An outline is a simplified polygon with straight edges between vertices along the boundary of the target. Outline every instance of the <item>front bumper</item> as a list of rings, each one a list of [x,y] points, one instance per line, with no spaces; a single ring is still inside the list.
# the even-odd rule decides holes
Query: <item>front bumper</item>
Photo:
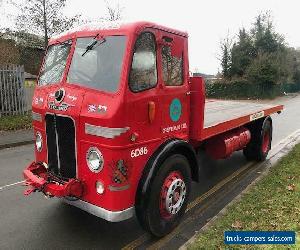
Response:
[[[43,163],[39,163],[33,162],[23,171],[23,173],[26,183],[30,188],[23,193],[26,195],[28,195],[33,192],[37,191],[42,192],[46,195],[50,197],[72,197],[81,198],[84,193],[84,186],[82,182],[76,179],[68,179],[67,181],[57,178],[47,171],[47,169]]]
[[[113,222],[118,222],[129,219],[134,216],[135,211],[134,207],[131,207],[127,209],[119,211],[110,211],[105,209],[101,207],[96,206],[90,203],[89,203],[82,200],[71,201],[73,200],[64,199],[64,202],[71,205],[79,208],[91,214],[108,221]]]
[[[54,197],[63,198],[64,202],[79,208],[89,213],[106,220],[112,222],[117,222],[132,218],[135,212],[134,206],[120,211],[111,211],[97,206],[87,202],[80,199],[84,194],[84,184],[76,179],[70,179],[67,181],[62,181],[48,173],[47,169],[42,163],[38,163],[32,162],[23,172],[24,177],[26,181],[26,185],[31,187],[23,193],[28,196],[30,193],[38,191],[43,192],[46,196],[50,197]],[[76,198],[76,200],[69,198],[71,197]]]

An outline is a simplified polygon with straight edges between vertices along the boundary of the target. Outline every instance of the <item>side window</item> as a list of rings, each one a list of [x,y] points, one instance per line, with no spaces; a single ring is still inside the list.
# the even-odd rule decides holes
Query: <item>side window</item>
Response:
[[[131,69],[129,79],[129,84],[130,88],[133,92],[137,92],[152,88],[152,87],[156,86],[157,82],[157,76],[156,55],[156,51],[155,38],[153,34],[149,32],[145,32],[140,35],[137,40],[135,45]]]
[[[171,51],[171,47],[169,46],[163,46],[162,49],[162,62],[163,80],[166,86],[178,86],[183,84],[183,56],[181,55],[180,57],[172,56]]]

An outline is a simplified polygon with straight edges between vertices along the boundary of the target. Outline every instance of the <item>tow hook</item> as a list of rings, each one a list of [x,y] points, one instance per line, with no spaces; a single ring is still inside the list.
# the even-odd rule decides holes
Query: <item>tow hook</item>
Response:
[[[75,197],[79,199],[83,196],[84,190],[84,186],[83,182],[77,179],[70,179],[67,181],[61,181],[56,178],[52,177],[47,171],[47,170],[43,164],[33,162],[28,168],[23,171],[24,177],[26,181],[24,185],[30,187],[23,194],[27,196],[32,193],[37,191],[43,193],[47,198],[56,197]]]
[[[44,197],[47,199],[52,198],[55,196],[51,195],[48,191],[47,193],[44,193]]]
[[[36,191],[38,189],[34,188],[29,188],[31,189],[28,189],[24,191],[24,195],[27,196]]]
[[[30,188],[24,191],[24,195],[27,196],[34,192],[38,191],[38,190],[37,188],[32,186],[31,184],[33,183],[29,181],[27,181],[22,185],[25,186],[31,187]]]

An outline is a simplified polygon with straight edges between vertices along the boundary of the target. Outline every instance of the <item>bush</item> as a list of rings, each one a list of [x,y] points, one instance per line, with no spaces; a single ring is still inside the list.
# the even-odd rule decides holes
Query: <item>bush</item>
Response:
[[[206,93],[207,97],[211,98],[234,99],[272,99],[278,96],[283,94],[283,92],[290,93],[300,91],[300,84],[291,84],[287,83],[281,84],[268,84],[270,85],[255,83],[251,83],[243,79],[238,80],[233,80],[229,82],[222,82],[206,83]]]
[[[285,84],[281,84],[281,92],[284,93],[282,92],[289,93],[294,93],[300,91],[300,83],[294,84],[296,83],[283,83]]]
[[[0,131],[18,130],[23,129],[30,129],[32,126],[32,117],[30,111],[28,114],[22,115],[6,116],[0,117]]]

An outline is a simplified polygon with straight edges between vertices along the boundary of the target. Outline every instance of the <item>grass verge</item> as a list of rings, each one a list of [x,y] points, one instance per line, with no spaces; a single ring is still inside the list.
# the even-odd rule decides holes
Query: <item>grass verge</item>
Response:
[[[269,173],[246,193],[242,196],[241,200],[231,205],[226,211],[224,215],[220,217],[206,230],[197,236],[196,242],[188,246],[188,249],[280,249],[300,249],[300,143],[273,168],[271,168]],[[224,245],[224,231],[242,231],[296,231],[296,245]]]
[[[32,124],[32,117],[30,111],[29,113],[24,115],[6,116],[0,117],[0,131],[7,131],[14,130],[27,129],[31,128]]]

